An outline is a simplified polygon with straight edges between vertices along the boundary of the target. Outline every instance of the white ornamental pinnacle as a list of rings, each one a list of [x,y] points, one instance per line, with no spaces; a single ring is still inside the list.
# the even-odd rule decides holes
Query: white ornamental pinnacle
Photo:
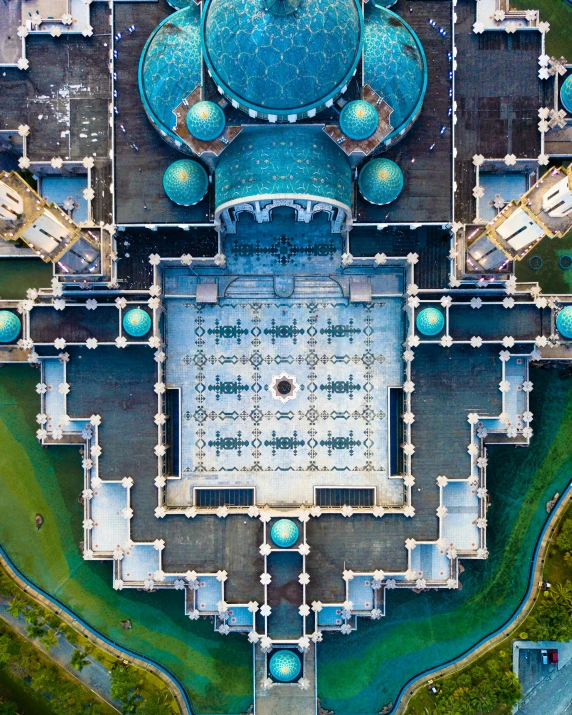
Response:
[[[415,296],[418,293],[419,289],[416,283],[409,283],[407,287],[407,294],[411,296]]]
[[[480,559],[484,560],[488,558],[488,550],[485,548],[481,548],[477,549],[477,558]]]
[[[259,511],[258,507],[255,505],[251,505],[248,510],[247,512],[248,516],[252,518],[256,518],[258,517],[260,512]]]
[[[225,518],[228,516],[229,512],[226,506],[221,506],[217,508],[216,514],[218,518]]]
[[[502,362],[506,362],[510,359],[511,355],[511,353],[507,350],[503,350],[499,352],[499,357],[501,361]]]
[[[451,347],[453,343],[453,338],[449,335],[443,335],[440,341],[440,344],[444,347]]]
[[[480,167],[484,163],[485,159],[483,155],[481,154],[475,154],[472,159],[474,167],[475,166]]]
[[[217,609],[219,614],[223,614],[227,613],[228,609],[228,604],[222,599],[217,602]]]
[[[156,508],[155,507],[154,514],[156,518],[163,518],[166,516],[167,512],[166,508],[164,506],[160,506]]]
[[[354,579],[354,572],[351,570],[344,570],[343,573],[343,577],[344,581],[348,582]]]
[[[266,636],[262,636],[260,640],[260,644],[263,651],[269,651],[272,647],[272,641],[270,637]]]
[[[447,508],[444,506],[438,506],[436,510],[437,517],[441,519],[445,518],[447,514]]]
[[[186,509],[185,508],[184,515],[188,518],[195,518],[197,515],[197,509],[194,507],[190,507]]]
[[[93,529],[94,523],[92,519],[84,519],[82,523],[82,525],[85,530],[89,530]]]
[[[445,549],[445,548],[447,544],[446,540],[442,537],[440,537],[435,543],[436,547],[441,550]]]
[[[117,561],[119,561],[123,559],[124,555],[123,550],[120,548],[116,548],[113,553],[113,559]]]
[[[407,255],[406,259],[408,264],[413,265],[417,264],[419,260],[419,257],[417,253],[411,252]]]
[[[319,505],[315,505],[311,507],[310,512],[311,516],[315,518],[319,518],[322,514],[322,510],[320,506]]]
[[[479,457],[477,460],[477,465],[480,469],[484,469],[487,465],[489,460],[485,457]]]
[[[409,394],[413,392],[415,388],[415,383],[410,380],[406,381],[405,381],[403,385],[403,389],[405,393]]]
[[[468,444],[467,452],[472,456],[476,456],[479,454],[479,450],[478,446],[473,443]]]
[[[499,383],[499,389],[502,393],[506,393],[509,392],[510,388],[510,382],[506,380],[501,380]]]
[[[306,678],[300,678],[297,682],[298,687],[302,690],[305,691],[309,689],[310,685],[310,681]]]
[[[416,580],[416,588],[420,590],[422,590],[426,588],[427,582],[425,579],[421,578]]]
[[[250,631],[248,635],[248,639],[250,643],[255,644],[259,641],[260,637],[258,633],[255,631]]]
[[[160,551],[164,550],[165,546],[165,541],[162,539],[157,539],[153,542],[153,546],[156,551]]]
[[[343,517],[348,518],[352,516],[353,514],[353,509],[352,507],[348,505],[344,505],[341,510],[341,513]]]
[[[100,488],[102,486],[103,482],[100,477],[96,476],[93,476],[90,483],[92,488],[92,489],[96,490]]]
[[[127,305],[127,300],[123,297],[117,297],[115,301],[115,305],[116,305],[118,309],[125,309]]]
[[[443,308],[447,308],[451,306],[453,301],[451,296],[447,295],[448,296],[443,296],[440,300],[440,302]]]
[[[410,335],[407,339],[407,343],[408,347],[418,347],[420,343],[420,339],[418,335]]]
[[[272,517],[271,518],[271,513],[269,508],[265,506],[260,512],[260,517],[259,515],[260,520],[264,523],[268,523]]]
[[[510,336],[504,336],[502,342],[503,346],[506,348],[510,348],[514,346],[515,342],[515,341],[514,337]]]
[[[515,304],[514,298],[508,296],[503,299],[503,307],[506,309],[513,309]]]
[[[352,631],[352,627],[346,621],[340,628],[340,632],[345,635],[349,635]]]
[[[439,487],[446,487],[448,483],[448,478],[445,476],[441,475],[437,477],[436,482]]]
[[[304,636],[298,640],[298,647],[300,651],[305,652],[309,649],[310,645],[310,640],[308,637]]]
[[[477,413],[472,412],[468,414],[467,420],[470,425],[474,425],[479,421],[479,417]]]
[[[510,416],[507,412],[502,412],[499,416],[499,421],[504,425],[508,425],[510,422]]]
[[[152,591],[154,588],[154,584],[155,586],[153,579],[148,579],[144,581],[144,589],[148,591]]]
[[[533,419],[533,413],[529,411],[527,411],[522,414],[522,418],[524,422],[528,423],[532,421]]]
[[[473,33],[477,34],[481,34],[483,33],[485,28],[483,23],[479,21],[478,21],[473,24],[472,29],[473,29]]]
[[[214,258],[214,262],[216,266],[220,267],[224,267],[226,263],[226,256],[222,253],[217,253]]]
[[[183,254],[181,257],[181,263],[185,266],[191,266],[193,259],[191,255],[189,254]]]
[[[299,614],[301,617],[305,617],[309,616],[310,612],[310,608],[308,604],[302,604],[299,608]]]
[[[92,337],[93,338],[88,338],[86,341],[86,345],[87,349],[96,349],[98,344],[98,342],[96,338]]]
[[[487,519],[485,518],[479,518],[476,520],[476,524],[479,529],[485,529],[487,525]]]
[[[260,683],[262,690],[269,690],[274,686],[274,682],[268,677],[262,679]]]
[[[543,309],[547,307],[548,306],[548,302],[547,298],[543,297],[539,297],[535,300],[535,304],[538,309]]]
[[[26,169],[30,167],[30,158],[26,156],[26,157],[23,156],[18,159],[18,164],[21,169]],[[22,61],[20,59],[19,63]]]
[[[383,253],[376,253],[374,257],[375,264],[379,266],[384,265],[387,261],[387,256]]]
[[[391,590],[396,588],[396,580],[392,578],[388,579],[387,579],[385,586],[387,590],[388,589]]]
[[[480,185],[476,185],[473,189],[473,196],[476,198],[482,198],[484,195],[484,189],[485,188]]]
[[[154,452],[157,457],[161,457],[165,455],[167,450],[166,446],[162,444],[161,444],[154,446]]]
[[[410,425],[414,423],[415,421],[415,417],[413,413],[411,412],[405,412],[402,416],[402,418],[405,424]]]
[[[113,587],[116,590],[122,590],[124,586],[124,584],[123,580],[119,579],[115,579],[117,580],[114,580]]]
[[[415,484],[415,478],[410,474],[407,475],[403,477],[403,482],[404,486],[409,487],[413,487]]]
[[[539,165],[542,166],[546,166],[549,162],[549,157],[545,154],[540,154],[537,159]]]
[[[260,613],[264,618],[268,618],[271,614],[272,612],[271,607],[267,604],[263,604],[261,608],[260,609]]]
[[[54,341],[54,347],[59,350],[63,350],[66,346],[66,342],[64,338],[56,338]]]
[[[476,297],[471,299],[470,304],[473,309],[480,309],[482,306],[483,302],[481,298]]]
[[[39,425],[43,425],[44,424],[48,421],[48,417],[45,413],[40,413],[36,416],[36,420]]]
[[[166,390],[166,388],[165,384],[161,382],[157,382],[154,386],[154,390],[156,394],[164,394]]]
[[[190,612],[188,617],[189,617],[190,620],[198,620],[200,616],[200,612],[196,609],[194,609],[194,610]]]
[[[535,342],[538,347],[545,347],[548,343],[548,339],[544,336],[538,336],[535,338]]]
[[[52,433],[51,435],[54,440],[61,440],[63,437],[63,431],[58,427],[53,429],[52,428]]]
[[[150,295],[153,296],[157,297],[157,296],[161,295],[161,289],[160,285],[156,284],[154,284],[150,286],[149,291]]]
[[[157,266],[160,264],[161,260],[159,254],[150,254],[149,257],[149,263],[153,266]]]
[[[154,423],[159,426],[163,425],[166,423],[167,419],[166,415],[163,413],[157,413],[154,417]]]
[[[321,601],[313,601],[312,604],[312,610],[317,613],[321,611],[323,609],[323,605]]]
[[[403,513],[405,517],[411,518],[415,516],[415,509],[411,504],[407,505],[403,508]]]
[[[415,452],[415,448],[413,444],[409,443],[405,443],[403,446],[403,453],[408,456],[412,456]]]
[[[311,639],[313,643],[317,643],[322,642],[323,638],[321,631],[316,630],[312,633],[311,638]]]
[[[48,433],[46,429],[42,428],[41,428],[36,431],[36,437],[39,441],[43,441],[44,440],[48,437]]]
[[[223,583],[227,580],[228,576],[228,574],[226,570],[220,570],[215,574],[216,578],[219,582]]]
[[[269,544],[265,543],[264,543],[259,547],[259,551],[262,556],[266,556],[270,554],[271,552],[271,548]]]
[[[417,544],[416,540],[413,538],[407,538],[405,541],[405,547],[408,551],[412,551],[416,548]]]
[[[35,364],[39,362],[39,355],[35,351],[31,351],[28,355],[27,358],[27,362],[31,364]]]
[[[193,582],[197,582],[198,575],[196,571],[192,570],[193,571],[188,571],[184,574],[186,579],[189,583]]]
[[[343,253],[342,255],[341,262],[342,266],[347,266],[351,265],[354,261],[354,259],[351,253]]]
[[[161,300],[157,297],[153,297],[149,299],[147,303],[150,309],[155,310],[159,309],[161,305]]]
[[[310,551],[310,548],[308,544],[304,542],[303,544],[302,542],[298,548],[298,552],[302,555],[305,556],[309,555]]]
[[[250,601],[248,604],[248,608],[249,612],[254,613],[258,612],[259,608],[259,605],[257,601]]]
[[[533,434],[533,429],[528,426],[522,429],[522,434],[526,439],[530,439],[531,438]]]
[[[420,299],[416,296],[410,296],[407,301],[408,307],[413,308],[415,309],[419,307],[420,303]]]
[[[454,548],[449,548],[447,551],[447,558],[452,561],[456,559],[458,555],[457,550]]]
[[[179,578],[174,581],[174,586],[175,590],[184,590],[185,586],[185,581]]]
[[[522,388],[524,392],[529,393],[533,390],[533,383],[529,380],[522,382]]]
[[[370,617],[374,620],[379,620],[382,616],[382,611],[378,608],[373,608],[370,613]]]
[[[127,520],[128,520],[132,519],[134,514],[133,509],[129,507],[126,507],[122,509],[122,517]]]
[[[98,305],[97,300],[91,298],[87,300],[85,305],[86,309],[92,311],[96,310],[96,309]]]
[[[148,341],[148,345],[152,348],[159,348],[161,344],[161,339],[157,336],[151,336]]]
[[[375,505],[372,511],[373,515],[375,518],[379,518],[383,517],[385,513],[385,509],[381,506],[379,505]]]
[[[307,585],[310,581],[310,577],[308,573],[304,572],[303,572],[299,574],[298,580],[301,585]]]
[[[385,575],[384,571],[377,569],[379,570],[374,570],[373,575],[373,579],[376,581],[382,581]]]
[[[411,350],[405,350],[403,354],[403,357],[404,361],[409,363],[413,361],[414,359],[414,352]]]
[[[50,162],[53,169],[60,169],[63,165],[63,159],[60,157],[53,157]]]

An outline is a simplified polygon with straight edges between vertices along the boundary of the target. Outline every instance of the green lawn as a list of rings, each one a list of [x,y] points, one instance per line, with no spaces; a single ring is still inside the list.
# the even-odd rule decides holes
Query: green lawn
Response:
[[[516,263],[516,275],[519,282],[538,282],[545,295],[558,294],[567,294],[572,292],[572,268],[562,269],[557,261],[563,256],[572,256],[572,230],[562,238],[551,239],[546,237],[524,258]],[[531,268],[529,261],[534,257],[539,257],[542,261],[541,267],[536,269]]]
[[[49,287],[53,274],[53,267],[51,263],[47,264],[38,258],[12,258],[3,260],[0,270],[0,299],[18,299],[25,298],[27,289],[31,287],[38,288]]]
[[[572,6],[564,0],[511,0],[510,6],[517,9],[538,9],[540,13],[540,20],[549,22],[551,27],[546,37],[546,50],[548,54],[558,57],[565,56],[569,62],[572,58]]]
[[[530,448],[490,447],[487,481],[492,503],[488,515],[488,544],[491,557],[486,561],[463,561],[465,571],[461,576],[462,590],[416,594],[409,591],[389,592],[387,598],[386,617],[378,622],[359,620],[357,631],[348,636],[326,636],[318,656],[318,687],[322,706],[337,713],[375,713],[395,698],[401,686],[411,677],[460,654],[508,619],[526,590],[529,564],[535,541],[546,518],[545,504],[557,489],[561,492],[572,476],[572,462],[569,451],[572,426],[572,381],[561,381],[555,370],[534,369],[530,370],[534,386],[531,398],[535,435]]]
[[[252,648],[245,637],[234,635],[223,637],[213,631],[212,623],[203,619],[193,623],[184,616],[183,594],[174,591],[150,594],[129,590],[119,592],[112,589],[112,567],[110,562],[83,562],[78,546],[82,536],[82,509],[77,499],[83,486],[79,451],[71,447],[41,447],[35,437],[35,416],[39,410],[39,399],[34,389],[40,373],[27,365],[1,367],[0,374],[0,541],[21,570],[35,582],[67,604],[87,621],[120,643],[159,661],[175,673],[187,688],[197,712],[222,713],[245,712],[252,700]],[[34,518],[40,512],[46,520],[40,531],[36,531]],[[133,629],[125,631],[119,622],[127,618],[132,621]]]

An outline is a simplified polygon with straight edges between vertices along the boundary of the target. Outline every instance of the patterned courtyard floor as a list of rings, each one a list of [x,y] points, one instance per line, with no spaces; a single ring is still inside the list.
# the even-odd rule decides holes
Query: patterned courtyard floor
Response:
[[[321,302],[224,302],[218,306],[203,306],[177,299],[167,300],[167,386],[182,388],[182,481],[169,490],[189,504],[194,486],[255,486],[258,503],[295,504],[312,501],[314,486],[352,486],[377,487],[377,502],[390,504],[401,503],[401,479],[388,480],[388,387],[402,384],[401,342],[403,313],[400,300],[390,299],[369,304],[349,304],[344,299]],[[286,404],[276,398],[272,389],[273,380],[284,373],[293,378],[299,389]]]

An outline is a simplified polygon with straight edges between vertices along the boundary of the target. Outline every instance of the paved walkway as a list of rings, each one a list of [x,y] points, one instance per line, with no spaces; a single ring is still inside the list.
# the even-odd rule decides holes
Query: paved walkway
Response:
[[[60,666],[113,707],[121,713],[121,703],[111,698],[111,680],[110,673],[104,665],[91,656],[87,656],[88,663],[81,672],[71,666],[70,661],[75,648],[63,635],[59,634],[57,646],[52,647],[49,651],[37,640],[32,640],[27,636],[26,627],[26,622],[23,616],[16,618],[11,615],[7,610],[8,599],[0,598],[0,617],[21,635],[45,653]]]

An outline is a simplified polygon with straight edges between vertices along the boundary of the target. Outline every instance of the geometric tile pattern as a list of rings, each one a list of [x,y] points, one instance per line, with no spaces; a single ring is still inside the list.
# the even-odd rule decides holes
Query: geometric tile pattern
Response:
[[[220,474],[228,472],[302,474],[323,472],[388,474],[387,425],[387,386],[402,383],[400,345],[397,336],[403,311],[398,301],[349,304],[344,300],[328,302],[282,302],[278,299],[274,302],[233,302],[215,306],[199,305],[178,300],[167,301],[167,384],[182,387],[182,476]],[[270,389],[274,377],[284,372],[295,377],[299,389],[294,399],[284,404],[275,399]]]

